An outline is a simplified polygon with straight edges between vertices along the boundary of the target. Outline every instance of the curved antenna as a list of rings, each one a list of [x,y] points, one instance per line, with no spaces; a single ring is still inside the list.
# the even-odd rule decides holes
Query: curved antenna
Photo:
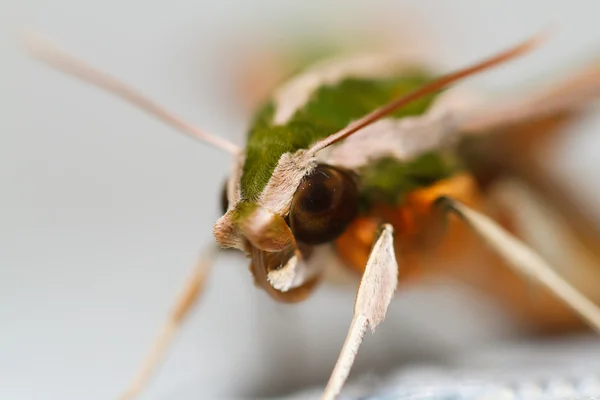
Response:
[[[116,78],[91,66],[69,54],[47,41],[33,34],[27,34],[22,39],[23,46],[30,55],[61,72],[71,75],[97,87],[105,90],[123,99],[156,117],[177,130],[190,136],[203,141],[215,147],[226,151],[234,155],[240,153],[240,148],[227,140],[207,133],[186,122],[165,109]]]
[[[443,89],[452,84],[471,76],[502,64],[526,53],[532,50],[548,36],[549,32],[546,29],[528,40],[484,60],[443,76],[429,83],[424,85],[416,90],[381,107],[353,122],[341,130],[315,143],[312,147],[308,149],[308,155],[311,156],[317,152],[333,144],[374,123],[380,119],[391,114],[400,108],[410,103],[436,91]]]

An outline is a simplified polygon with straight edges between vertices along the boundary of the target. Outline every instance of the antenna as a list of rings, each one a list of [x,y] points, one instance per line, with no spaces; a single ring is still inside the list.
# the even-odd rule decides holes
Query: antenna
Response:
[[[240,152],[240,148],[227,140],[207,133],[186,122],[140,93],[114,77],[93,67],[63,51],[53,44],[34,34],[27,34],[22,39],[23,46],[30,55],[61,72],[77,77],[83,81],[105,90],[136,106],[166,123],[181,132],[235,155]]]

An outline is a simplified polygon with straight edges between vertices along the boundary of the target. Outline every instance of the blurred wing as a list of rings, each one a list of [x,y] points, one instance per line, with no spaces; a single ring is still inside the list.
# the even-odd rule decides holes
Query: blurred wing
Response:
[[[589,105],[600,98],[600,63],[596,62],[564,79],[561,83],[551,85],[548,89],[539,90],[531,94],[522,95],[502,102],[496,102],[467,111],[463,110],[458,117],[458,128],[464,137],[462,147],[467,160],[486,166],[485,160],[491,159],[494,169],[522,169],[524,163],[529,164],[539,148],[548,143],[570,123],[577,120],[585,112]]]
[[[482,107],[460,116],[459,126],[461,131],[468,136],[482,134],[487,134],[491,131],[496,131],[500,129],[518,126],[522,124],[560,116],[567,116],[576,114],[585,106],[600,97],[600,62],[595,62],[585,68],[573,74],[562,82],[553,85],[547,89],[494,103],[486,107]]]
[[[503,228],[500,224],[484,214],[462,203],[447,197],[442,197],[438,201],[451,212],[455,213],[471,227],[486,243],[491,249],[505,261],[508,266],[518,273],[535,280],[547,288],[584,319],[595,329],[600,333],[600,308],[577,288],[572,281],[562,275],[556,267],[550,265],[535,250]]]
[[[288,42],[253,47],[253,53],[237,54],[242,61],[235,63],[243,67],[234,72],[234,79],[235,89],[240,97],[243,104],[247,109],[252,111],[268,98],[279,85],[307,67],[321,60],[337,55],[351,52],[353,48],[360,47],[357,43],[352,44],[344,41],[335,41],[332,37],[319,40],[304,40],[288,38]]]
[[[547,199],[541,194],[533,190],[522,181],[514,178],[505,178],[494,181],[488,188],[486,198],[488,205],[486,213],[493,216],[506,229],[550,263],[556,273],[577,291],[595,304],[600,304],[600,260],[597,250],[584,244],[581,240],[581,232],[570,225],[571,221]],[[497,300],[508,310],[512,312],[529,329],[533,329],[540,333],[561,333],[582,328],[582,320],[552,294],[534,285],[503,265],[497,263],[492,256],[486,263],[489,271],[493,271],[493,275],[481,272],[481,265],[470,265],[465,269],[460,270],[457,278]],[[598,243],[598,235],[591,238]]]
[[[253,111],[272,94],[276,87],[312,64],[334,56],[366,52],[373,53],[397,53],[409,59],[423,59],[435,53],[433,46],[419,27],[406,24],[399,27],[396,19],[391,23],[378,18],[376,23],[367,23],[366,27],[359,27],[335,34],[328,30],[304,30],[302,36],[289,32],[281,36],[258,41],[249,46],[246,40],[242,49],[236,53],[232,81],[236,92],[247,110]]]
[[[550,261],[560,275],[585,295],[594,301],[600,304],[600,234],[595,225],[590,222],[584,223],[579,212],[572,212],[572,207],[562,207],[544,192],[537,191],[523,181],[513,178],[507,178],[495,182],[489,191],[490,198],[506,212],[510,215],[510,224],[513,232],[532,247],[544,258]]]
[[[469,122],[467,132],[473,134],[466,137],[460,145],[459,150],[471,171],[493,200],[509,213],[516,233],[560,269],[560,273],[583,292],[600,302],[600,227],[593,222],[592,214],[568,189],[566,183],[561,182],[546,169],[539,150],[549,145],[560,134],[568,134],[567,127],[583,115],[590,102],[600,97],[600,64],[595,64],[547,91],[499,108],[494,112],[483,112]]]

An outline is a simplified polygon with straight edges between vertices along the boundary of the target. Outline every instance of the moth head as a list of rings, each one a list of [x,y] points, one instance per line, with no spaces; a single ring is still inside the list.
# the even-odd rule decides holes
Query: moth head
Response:
[[[291,236],[285,240],[285,245],[292,240],[309,245],[318,245],[330,242],[342,234],[348,225],[357,216],[359,203],[358,177],[351,171],[324,164],[317,164],[308,175],[303,176],[292,195],[285,213],[279,213],[258,202],[241,200],[231,208],[227,192],[229,184],[223,189],[222,202],[224,215],[215,226],[215,236],[223,247],[241,247],[239,243],[232,243],[244,239],[257,248],[267,251],[277,251],[282,245],[282,237]],[[235,233],[233,237],[227,238],[231,233]],[[223,229],[225,225],[229,225],[229,229]]]
[[[275,212],[259,201],[238,200],[236,204],[229,203],[230,199],[235,201],[235,196],[227,195],[228,202],[225,213],[216,223],[214,229],[215,238],[224,247],[235,247],[245,252],[251,259],[251,270],[257,282],[273,295],[274,288],[288,288],[289,283],[273,282],[279,279],[284,280],[287,273],[292,274],[310,257],[314,246],[329,243],[342,234],[358,213],[359,199],[357,178],[353,172],[324,164],[318,164],[302,177],[289,198],[289,203],[284,212]],[[290,274],[289,279],[294,280]]]

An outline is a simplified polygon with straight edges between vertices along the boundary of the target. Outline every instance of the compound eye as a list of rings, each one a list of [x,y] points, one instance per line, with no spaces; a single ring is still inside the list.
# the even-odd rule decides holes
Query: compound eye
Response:
[[[222,187],[220,201],[222,214],[224,214],[227,212],[229,203],[227,194],[228,180],[226,180],[223,185]]]
[[[351,172],[320,163],[310,175],[306,177],[295,192],[289,216],[290,227],[296,239],[307,244],[322,244],[333,240],[343,233],[349,224],[356,216],[358,212],[358,190],[356,182]]]

